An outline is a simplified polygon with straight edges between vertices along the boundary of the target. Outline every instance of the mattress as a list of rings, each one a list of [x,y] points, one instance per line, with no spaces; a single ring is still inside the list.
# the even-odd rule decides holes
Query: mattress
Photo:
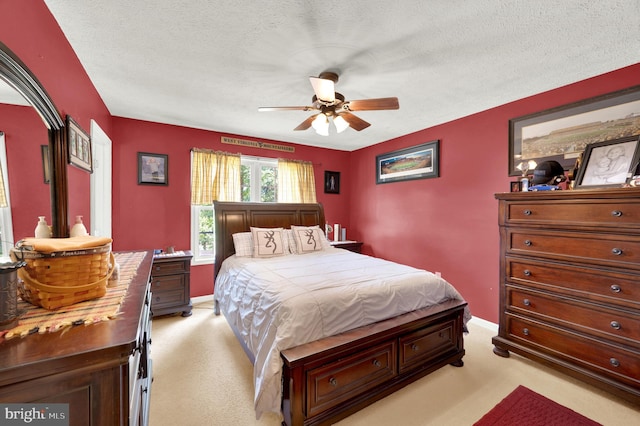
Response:
[[[464,300],[458,291],[447,281],[428,271],[336,248],[328,248],[317,252],[265,258],[240,257],[233,255],[224,261],[215,282],[214,297],[226,318],[254,357],[254,379],[255,395],[254,402],[257,419],[265,412],[280,413],[282,392],[281,376],[282,370],[280,351],[451,299]],[[472,317],[467,307],[465,313],[465,324]]]

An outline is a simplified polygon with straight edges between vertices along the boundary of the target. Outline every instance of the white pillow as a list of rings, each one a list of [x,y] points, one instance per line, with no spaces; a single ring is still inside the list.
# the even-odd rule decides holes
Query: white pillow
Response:
[[[235,252],[236,256],[241,257],[253,257],[253,238],[251,232],[242,232],[240,233],[236,233],[232,235],[234,244]]]
[[[253,257],[268,257],[281,256],[289,254],[289,250],[288,245],[285,241],[283,228],[261,228],[251,227],[251,231],[253,239]]]
[[[320,251],[330,246],[330,245],[324,234],[317,225],[315,226],[297,226],[293,225],[291,229],[293,235],[293,239],[295,243],[295,248],[291,245],[291,251],[298,254],[311,253],[309,252]]]

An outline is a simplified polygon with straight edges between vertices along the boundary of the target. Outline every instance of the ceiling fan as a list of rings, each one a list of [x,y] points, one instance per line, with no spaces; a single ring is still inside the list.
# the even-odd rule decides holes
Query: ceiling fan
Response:
[[[310,127],[314,128],[318,134],[328,136],[330,121],[335,125],[338,134],[350,127],[358,131],[363,130],[371,125],[350,112],[356,111],[387,110],[400,109],[397,97],[382,98],[346,101],[343,95],[335,91],[335,85],[338,81],[338,76],[335,72],[322,72],[318,77],[309,77],[315,94],[312,98],[312,104],[308,106],[260,107],[258,111],[284,111],[288,110],[319,111],[299,124],[294,130],[306,130]]]

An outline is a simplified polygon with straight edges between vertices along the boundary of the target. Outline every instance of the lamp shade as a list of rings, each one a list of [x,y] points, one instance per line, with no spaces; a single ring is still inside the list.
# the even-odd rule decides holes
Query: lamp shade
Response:
[[[348,122],[342,117],[338,115],[333,118],[333,122],[335,126],[338,133],[340,133],[347,129],[349,126]]]
[[[312,126],[316,131],[319,135],[328,136],[329,134],[328,129],[329,131],[329,124],[328,119],[326,115],[320,112],[313,121]]]

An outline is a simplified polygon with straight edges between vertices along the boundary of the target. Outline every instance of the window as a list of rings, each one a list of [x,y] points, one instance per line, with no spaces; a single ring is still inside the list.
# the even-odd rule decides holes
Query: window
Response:
[[[243,156],[241,160],[241,173],[242,201],[247,202],[277,202],[277,192],[278,174],[277,176],[278,162],[276,159],[268,159]]]
[[[7,162],[4,133],[0,130],[0,167],[2,175],[0,180],[3,184],[3,189],[6,201],[6,207],[3,202],[0,206],[0,262],[10,262],[9,255],[13,240],[13,234],[11,213],[11,209],[8,178],[7,173]]]
[[[277,202],[277,173],[278,163],[277,159],[273,159],[242,156],[241,161],[241,182],[242,202]],[[192,216],[191,220],[192,228],[191,244],[193,255],[193,264],[206,264],[213,263],[215,254],[214,222],[213,206],[192,205]]]

